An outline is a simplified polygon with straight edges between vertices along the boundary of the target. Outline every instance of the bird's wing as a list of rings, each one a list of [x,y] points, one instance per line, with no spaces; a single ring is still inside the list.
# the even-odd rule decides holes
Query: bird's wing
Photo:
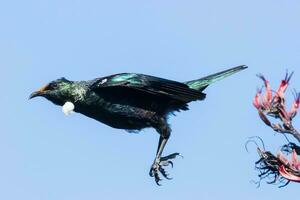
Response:
[[[132,91],[141,95],[145,94],[146,95],[152,95],[158,97],[167,98],[172,100],[176,100],[184,103],[197,100],[201,100],[205,98],[205,94],[199,91],[189,88],[186,84],[170,80],[160,78],[152,76],[140,74],[126,73],[121,73],[123,74],[118,74],[106,77],[96,79],[90,87],[91,90],[100,92],[101,90],[119,91],[123,89],[128,91]]]

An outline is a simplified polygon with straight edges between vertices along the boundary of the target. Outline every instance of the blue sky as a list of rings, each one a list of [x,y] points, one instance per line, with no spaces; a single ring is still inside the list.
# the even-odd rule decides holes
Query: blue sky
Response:
[[[0,40],[1,92],[0,101],[2,109],[0,133],[0,199],[47,200],[112,199],[220,199],[271,199],[294,198],[299,195],[299,184],[290,184],[287,188],[280,189],[272,185],[263,184],[257,189],[250,181],[257,178],[253,163],[257,158],[254,145],[252,152],[247,153],[243,146],[248,136],[259,135],[265,140],[267,148],[275,152],[284,140],[280,135],[276,135],[261,123],[251,103],[256,87],[262,84],[254,75],[261,72],[271,80],[271,84],[276,88],[286,69],[296,72],[289,93],[293,87],[300,89],[300,50],[299,1],[256,0],[250,1],[169,1],[142,1],[50,0],[39,0],[18,1],[0,1]],[[184,159],[176,159],[174,169],[169,171],[174,180],[170,181],[162,181],[163,187],[157,187],[148,174],[149,169],[154,157],[159,135],[152,129],[145,130],[138,134],[130,134],[124,131],[111,128],[78,114],[67,117],[63,115],[60,108],[41,98],[27,101],[29,94],[47,82],[63,76],[72,80],[85,80],[121,72],[137,72],[182,81],[194,79],[240,64],[248,65],[249,69],[212,85],[206,91],[208,95],[206,101],[190,103],[190,111],[180,113],[170,119],[173,131],[171,138],[165,150],[165,154],[179,152],[184,155]],[[295,126],[300,128],[299,117],[295,119]]]

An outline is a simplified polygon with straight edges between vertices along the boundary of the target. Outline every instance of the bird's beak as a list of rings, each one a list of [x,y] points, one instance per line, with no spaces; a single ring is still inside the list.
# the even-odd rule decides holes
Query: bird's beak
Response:
[[[29,99],[31,99],[38,96],[42,96],[43,95],[45,91],[48,86],[49,85],[46,85],[44,86],[38,90],[32,93],[29,97]]]

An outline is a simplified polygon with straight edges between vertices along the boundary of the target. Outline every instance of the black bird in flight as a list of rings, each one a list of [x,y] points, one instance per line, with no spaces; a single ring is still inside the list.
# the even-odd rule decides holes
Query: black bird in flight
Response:
[[[30,95],[30,99],[39,96],[44,97],[55,104],[61,106],[66,105],[66,101],[74,107],[74,111],[96,120],[114,128],[123,129],[130,131],[138,131],[145,128],[152,127],[158,132],[160,136],[156,156],[149,172],[150,176],[154,178],[157,185],[161,181],[160,174],[167,179],[169,179],[164,167],[169,165],[173,166],[172,160],[181,154],[175,153],[162,157],[162,153],[171,133],[171,129],[167,121],[169,115],[176,111],[184,110],[188,110],[188,102],[199,100],[204,100],[206,95],[203,91],[210,84],[233,74],[247,68],[247,66],[242,65],[192,81],[182,82],[178,82],[174,81],[147,75],[132,73],[122,73],[95,79],[88,81],[71,81],[63,78],[53,81]]]

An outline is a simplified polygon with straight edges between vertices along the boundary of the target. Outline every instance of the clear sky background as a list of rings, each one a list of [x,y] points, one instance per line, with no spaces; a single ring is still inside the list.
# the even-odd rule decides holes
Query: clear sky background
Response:
[[[240,1],[234,0],[190,1],[158,0],[144,1],[52,0],[0,1],[0,62],[1,72],[0,87],[1,91],[0,162],[0,200],[40,200],[125,199],[159,200],[164,199],[206,199],[210,200],[229,199],[283,199],[299,197],[299,184],[292,184],[282,189],[263,183],[259,189],[249,181],[257,179],[257,174],[254,170],[254,163],[257,159],[256,147],[252,145],[250,153],[245,152],[244,145],[248,136],[259,135],[265,140],[267,148],[275,152],[284,141],[282,136],[276,135],[260,121],[251,102],[257,86],[261,86],[261,82],[255,75],[260,72],[270,78],[272,86],[277,87],[286,70],[295,71],[288,94],[292,100],[291,92],[293,87],[300,89],[300,3],[296,0],[281,1],[275,0],[266,0]],[[184,155],[184,159],[176,158],[174,168],[169,171],[174,180],[162,182],[163,187],[157,187],[153,179],[147,175],[154,158],[159,135],[152,129],[145,130],[138,134],[130,134],[121,130],[114,129],[78,114],[67,117],[63,115],[60,108],[41,98],[28,101],[29,94],[44,84],[63,76],[72,80],[86,80],[121,72],[137,72],[182,81],[194,79],[241,64],[249,65],[249,69],[212,85],[206,91],[208,95],[206,101],[190,103],[190,111],[181,113],[170,119],[173,131],[171,138],[165,150],[165,154],[179,152]],[[300,128],[300,117],[295,118],[295,126]]]

